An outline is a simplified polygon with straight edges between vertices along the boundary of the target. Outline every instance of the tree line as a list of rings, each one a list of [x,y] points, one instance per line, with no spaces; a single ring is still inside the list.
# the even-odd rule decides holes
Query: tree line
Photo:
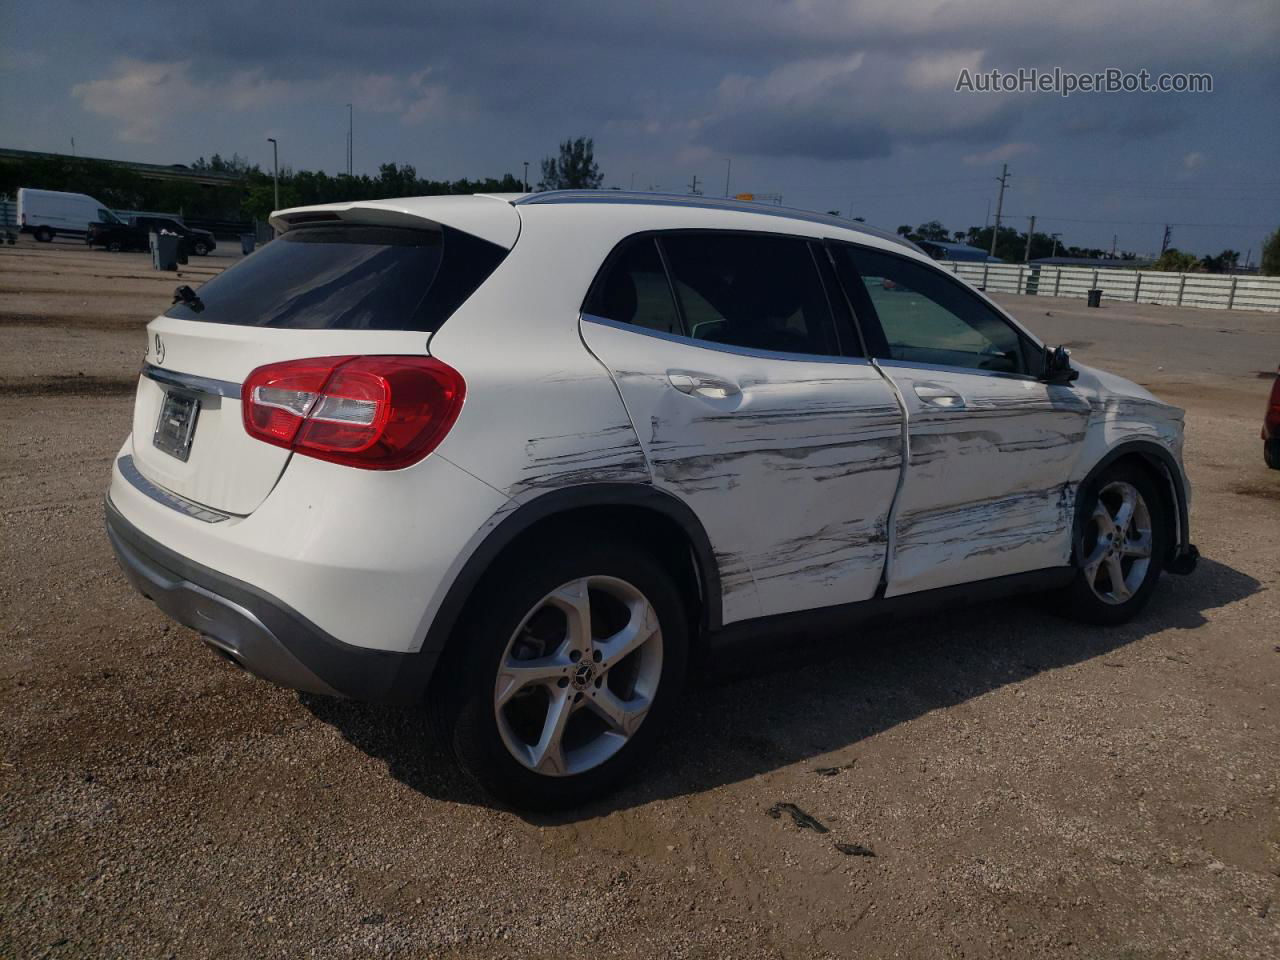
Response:
[[[1197,256],[1171,247],[1165,250],[1157,260],[1143,268],[1157,271],[1226,273],[1238,269],[1241,256],[1238,250],[1226,249],[1216,255]],[[932,220],[914,227],[900,224],[896,233],[914,242],[928,241],[965,243],[990,252],[993,228],[972,226],[963,231],[951,231],[939,221]],[[1036,231],[1032,234],[1029,259],[1033,260],[1055,256],[1096,259],[1111,258],[1111,252],[1103,248],[1092,248],[1063,244],[1051,235]],[[995,255],[1006,262],[1021,263],[1027,255],[1027,233],[1001,225],[996,240]],[[1262,252],[1261,272],[1265,275],[1280,275],[1280,228],[1267,240]],[[1128,251],[1118,251],[1114,259],[1122,261],[1137,261],[1137,255]]]

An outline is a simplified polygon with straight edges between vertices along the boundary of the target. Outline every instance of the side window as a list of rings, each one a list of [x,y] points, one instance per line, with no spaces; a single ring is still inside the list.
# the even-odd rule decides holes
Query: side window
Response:
[[[689,336],[696,340],[780,352],[828,355],[839,353],[827,300],[806,240],[765,235],[693,233],[664,236],[661,241],[672,275]]]
[[[896,256],[863,248],[841,247],[843,253],[856,268],[888,342],[889,358],[906,362],[935,364],[1011,373],[1026,373],[1021,342],[1018,332],[980,300],[939,270]]]
[[[655,241],[651,236],[631,239],[613,260],[603,281],[594,293],[589,312],[616,321],[636,325],[660,332],[674,334],[683,333]]]

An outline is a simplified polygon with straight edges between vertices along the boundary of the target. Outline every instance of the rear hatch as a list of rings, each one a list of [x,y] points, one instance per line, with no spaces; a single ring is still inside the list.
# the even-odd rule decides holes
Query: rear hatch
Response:
[[[509,247],[423,218],[388,215],[385,211],[344,207],[335,212],[301,213],[304,221],[211,280],[149,324],[147,361],[139,384],[133,422],[133,459],[140,473],[153,482],[196,503],[232,514],[248,515],[267,497],[289,462],[291,451],[248,436],[242,423],[240,386],[252,370],[265,364],[302,358],[374,354],[425,355],[428,337],[483,283],[505,256]],[[358,222],[362,213],[385,220],[381,223]],[[464,198],[492,205],[500,201]],[[504,203],[518,227],[517,214]]]

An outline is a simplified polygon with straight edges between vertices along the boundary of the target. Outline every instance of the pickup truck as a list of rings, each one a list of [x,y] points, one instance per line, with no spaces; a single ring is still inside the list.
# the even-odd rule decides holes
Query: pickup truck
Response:
[[[89,224],[85,242],[91,246],[104,247],[111,251],[149,249],[149,233],[167,231],[182,236],[181,253],[187,255],[205,256],[216,247],[214,236],[210,232],[189,227],[180,221],[172,218],[148,216],[130,216],[126,222]]]

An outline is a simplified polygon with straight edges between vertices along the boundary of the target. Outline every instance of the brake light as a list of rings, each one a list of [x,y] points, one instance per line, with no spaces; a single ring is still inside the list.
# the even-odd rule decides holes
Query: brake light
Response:
[[[435,358],[404,356],[342,356],[288,361],[263,366],[252,371],[242,386],[242,416],[246,432],[259,440],[327,461],[370,469],[397,469],[419,461],[439,444],[458,417],[465,393],[465,383],[458,372]]]

